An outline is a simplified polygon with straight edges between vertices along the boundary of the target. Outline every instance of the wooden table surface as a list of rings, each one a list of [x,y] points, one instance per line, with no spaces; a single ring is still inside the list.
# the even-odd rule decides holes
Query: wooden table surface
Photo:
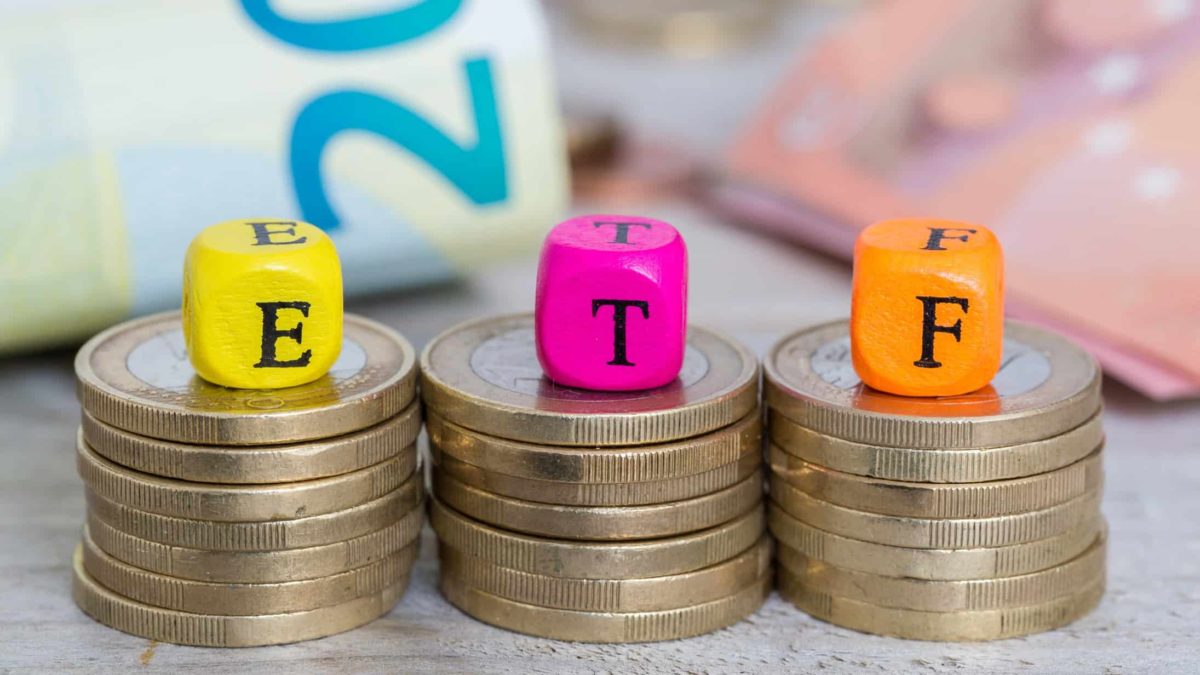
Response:
[[[74,397],[70,352],[0,361],[0,558],[0,669],[119,671],[144,669],[165,671],[488,672],[890,672],[1136,673],[1200,672],[1200,403],[1152,404],[1117,383],[1106,382],[1107,478],[1103,508],[1110,525],[1109,590],[1097,612],[1064,629],[1027,638],[980,644],[919,643],[864,635],[814,620],[775,596],[749,620],[708,636],[660,644],[625,646],[580,645],[525,637],[475,622],[446,603],[437,592],[433,535],[426,530],[423,555],[405,599],[387,617],[347,634],[289,646],[236,650],[201,649],[158,644],[107,629],[83,615],[70,600],[70,559],[84,515],[82,486],[74,471],[73,440],[80,413]],[[848,314],[849,274],[843,265],[721,225],[680,202],[638,206],[642,213],[671,220],[685,231],[691,252],[691,312],[693,321],[736,335],[761,352],[783,332]],[[647,65],[642,58],[589,55],[560,38],[560,80],[568,97],[631,101],[633,120],[651,132],[673,132],[704,153],[722,144],[709,130],[730,128],[786,61],[790,46],[764,48],[717,65],[723,78],[746,89],[746,96],[721,96],[722,105],[711,105],[710,81],[691,65]],[[462,283],[349,307],[401,330],[419,346],[454,323],[483,315],[531,309],[534,270],[532,258],[491,268]],[[680,87],[669,90],[639,88],[638,81],[671,75]],[[810,16],[784,35],[807,35]],[[687,116],[673,119],[665,110],[668,100]]]

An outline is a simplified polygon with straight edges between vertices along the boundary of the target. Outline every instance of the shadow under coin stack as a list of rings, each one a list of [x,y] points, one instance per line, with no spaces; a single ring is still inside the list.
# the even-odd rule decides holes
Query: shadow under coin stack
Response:
[[[777,540],[781,594],[818,619],[866,632],[925,640],[989,640],[1054,629],[1082,617],[1098,604],[1105,587],[1105,524],[1099,512],[1102,483],[1100,372],[1089,355],[1059,336],[1021,324],[1007,325],[1002,368],[989,387],[969,395],[943,398],[904,398],[863,388],[852,367],[847,323],[839,322],[796,333],[782,340],[767,357],[765,390],[769,413],[770,502],[767,521]]]
[[[274,391],[220,388],[197,377],[188,362],[178,312],[122,324],[99,335],[82,348],[75,362],[84,417],[78,440],[77,465],[87,493],[87,523],[74,562],[74,598],[86,614],[117,630],[165,642],[226,647],[289,643],[337,633],[362,625],[388,612],[402,596],[417,555],[422,521],[422,480],[415,443],[422,419],[415,395],[415,353],[400,335],[374,322],[346,315],[342,355],[329,373],[313,383]]]
[[[675,639],[709,632],[734,623],[757,610],[769,592],[771,552],[762,514],[761,425],[757,403],[758,363],[748,350],[708,331],[691,328],[683,370],[675,384],[640,392],[595,392],[559,386],[544,377],[536,356],[532,316],[515,316],[479,321],[455,328],[434,340],[422,355],[422,388],[435,467],[431,522],[440,539],[441,591],[451,603],[481,621],[526,634],[583,642],[640,642]]]

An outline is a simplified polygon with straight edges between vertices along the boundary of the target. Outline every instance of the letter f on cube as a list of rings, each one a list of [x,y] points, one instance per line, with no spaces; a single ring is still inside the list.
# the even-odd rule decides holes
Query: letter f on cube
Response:
[[[986,386],[998,372],[1001,360],[1004,324],[1003,254],[996,236],[983,226],[958,222],[917,218],[882,221],[862,230],[856,243],[850,331],[854,367],[865,384],[879,390],[904,396],[953,396],[971,392]]]

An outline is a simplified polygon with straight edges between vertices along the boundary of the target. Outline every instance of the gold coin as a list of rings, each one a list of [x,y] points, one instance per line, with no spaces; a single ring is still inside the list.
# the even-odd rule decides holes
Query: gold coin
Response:
[[[936,484],[890,481],[862,477],[835,471],[791,457],[772,445],[770,451],[771,470],[778,478],[813,498],[853,509],[874,513],[922,518],[966,518],[996,516],[1033,511],[1064,503],[1098,489],[1102,481],[1102,453],[1097,450],[1083,460],[1057,470],[1024,478],[969,484]]]
[[[909,639],[939,641],[982,641],[1016,637],[1055,629],[1076,621],[1096,607],[1105,592],[1103,579],[1073,593],[1039,604],[1013,608],[971,611],[933,612],[885,607],[822,593],[806,587],[798,577],[785,568],[779,568],[779,594],[802,610],[823,621],[863,632]]]
[[[1098,537],[1083,554],[1061,565],[1025,575],[994,579],[950,581],[939,581],[890,577],[839,568],[781,546],[778,563],[810,591],[880,606],[934,612],[968,611],[1013,608],[1043,603],[1078,591],[1104,579],[1106,549],[1103,537]]]
[[[82,347],[75,360],[79,399],[87,411],[100,422],[141,435],[180,442],[215,445],[259,445],[289,443],[348,434],[382,422],[401,412],[415,397],[415,353],[405,338],[381,324],[348,313],[345,317],[342,354],[327,375],[311,383],[284,389],[262,390],[233,389],[211,384],[198,377],[187,360],[179,312],[169,312],[123,323],[97,335]]]
[[[761,453],[754,451],[743,455],[739,461],[701,473],[656,481],[633,483],[575,483],[526,479],[488,471],[441,453],[434,446],[433,455],[436,467],[450,476],[468,485],[500,495],[533,502],[563,505],[590,506],[631,506],[657,504],[694,498],[725,489],[747,478],[762,465]]]
[[[764,530],[762,508],[757,507],[731,521],[709,529],[683,536],[636,542],[580,542],[532,537],[494,528],[466,517],[434,499],[430,505],[430,523],[444,545],[500,566],[541,575],[579,579],[636,579],[682,574],[720,563],[744,552],[760,538]]]
[[[455,327],[432,340],[421,356],[422,395],[428,408],[449,422],[495,436],[546,445],[587,446],[638,445],[667,442],[704,434],[737,422],[757,407],[758,361],[749,349],[705,329],[689,328],[683,368],[677,381],[653,390],[630,392],[597,392],[561,386],[544,377],[536,356],[532,314],[484,319]]]
[[[443,571],[440,582],[441,591],[449,602],[476,619],[504,629],[535,636],[560,640],[597,643],[635,643],[677,639],[705,634],[737,623],[757,610],[771,592],[771,579],[769,574],[724,598],[678,609],[641,612],[589,612],[541,607],[498,597],[471,587]]]
[[[119,561],[103,552],[91,539],[85,525],[83,540],[84,567],[90,576],[105,587],[130,599],[154,606],[192,613],[240,616],[297,612],[339,604],[360,597],[377,593],[407,578],[419,553],[419,542],[415,542],[398,552],[367,566],[320,578],[278,583],[249,583],[245,584],[217,583],[180,579],[146,571]]]
[[[423,475],[418,471],[398,488],[383,497],[342,511],[296,519],[253,522],[219,522],[179,518],[137,510],[106,499],[89,489],[85,490],[90,513],[121,532],[143,539],[169,545],[198,549],[222,551],[271,551],[315,547],[353,539],[381,529],[403,517],[419,505],[423,491]]]
[[[1052,471],[1076,462],[1101,445],[1104,439],[1101,414],[1097,413],[1079,427],[1050,438],[1009,446],[968,449],[921,449],[895,448],[851,442],[804,428],[774,410],[768,410],[769,436],[772,442],[791,456],[838,471],[890,480],[935,483],[968,483],[1011,479]]]
[[[367,429],[330,439],[294,444],[259,446],[230,446],[192,445],[154,439],[118,429],[99,421],[84,411],[82,425],[83,440],[98,454],[119,465],[154,475],[196,482],[233,484],[259,484],[303,481],[349,473],[390,459],[415,442],[421,426],[420,404],[415,400],[397,416]]]
[[[499,566],[444,545],[440,547],[440,570],[466,585],[491,595],[535,606],[591,612],[634,612],[676,609],[713,601],[730,595],[770,573],[772,541],[764,536],[759,543],[736,557],[713,566],[677,575],[644,579],[605,580],[601,579],[573,579],[533,574]]]
[[[1080,525],[1053,537],[1010,546],[979,548],[935,549],[896,547],[841,536],[812,527],[790,516],[772,502],[768,507],[769,528],[781,546],[840,567],[886,576],[949,581],[1008,577],[1031,573],[1059,565],[1081,554],[1096,538],[1103,529],[1103,519],[1097,514]]]
[[[88,530],[92,539],[100,549],[117,560],[148,571],[182,579],[226,583],[276,583],[318,578],[336,574],[377,562],[416,541],[419,536],[424,519],[424,510],[419,505],[404,517],[380,530],[342,542],[307,548],[276,551],[213,551],[166,545],[133,536],[120,531],[93,515],[88,517]]]
[[[1060,534],[1087,522],[1099,511],[1100,490],[1094,490],[1067,502],[1040,510],[1017,514],[978,518],[930,519],[883,515],[845,508],[813,498],[773,476],[770,481],[771,499],[792,516],[814,527],[840,535],[892,546],[939,549],[998,547],[1030,542]]]
[[[681,59],[712,59],[760,42],[781,20],[790,6],[778,0],[754,0],[730,3],[726,0],[690,0],[686,2],[641,2],[636,0],[610,1],[601,3],[585,2],[562,3],[557,9],[570,20],[575,31],[594,43],[608,45],[626,52],[650,51]]]
[[[428,410],[426,424],[431,443],[447,455],[489,471],[533,480],[584,483],[636,483],[658,481],[697,474],[736,462],[748,452],[759,452],[762,432],[761,417],[756,409],[731,426],[700,436],[670,443],[603,448],[605,449],[551,446],[518,442],[478,433],[446,421],[436,411]]]
[[[716,526],[747,512],[762,501],[762,473],[758,471],[734,486],[701,497],[662,504],[618,507],[589,507],[542,504],[500,496],[467,485],[440,471],[434,471],[434,490],[439,500],[468,516],[504,528],[531,534],[575,540],[626,540],[673,536]]]
[[[1020,323],[1006,323],[1002,368],[988,387],[973,393],[955,397],[923,398],[895,396],[864,387],[852,367],[847,321],[838,321],[795,333],[775,344],[765,362],[765,398],[769,406],[802,427],[857,443],[907,448],[954,449],[1009,446],[1047,439],[1074,429],[1096,414],[1100,407],[1100,370],[1090,355],[1061,336]]]
[[[382,496],[395,489],[414,473],[417,463],[415,444],[382,463],[344,475],[293,483],[258,485],[230,485],[188,482],[137,473],[106,460],[87,447],[79,434],[77,446],[77,470],[87,486],[102,497],[136,509],[177,517],[226,522],[236,522],[295,519],[343,510]]]
[[[363,625],[389,612],[403,595],[408,583],[407,578],[377,593],[357,598],[341,604],[302,612],[253,616],[227,616],[196,614],[150,606],[116,594],[95,581],[84,569],[82,546],[76,548],[73,564],[73,598],[82,611],[100,623],[119,631],[162,642],[198,646],[223,647],[246,647],[292,643],[337,634]]]

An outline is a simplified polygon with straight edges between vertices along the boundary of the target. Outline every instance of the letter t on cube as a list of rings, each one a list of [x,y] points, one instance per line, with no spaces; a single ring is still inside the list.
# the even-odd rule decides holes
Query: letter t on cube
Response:
[[[340,263],[333,241],[316,226],[296,221],[260,219],[228,221],[204,229],[190,244],[185,261],[183,301],[183,327],[189,358],[198,375],[211,382],[234,388],[267,389],[289,387],[311,382],[325,374],[337,359],[342,345],[343,295]]]
[[[884,392],[909,396],[952,396],[972,392],[988,384],[998,371],[1001,360],[1004,324],[1003,257],[998,239],[986,227],[960,222],[926,219],[899,219],[879,222],[863,230],[856,241],[850,330],[853,366],[865,384]]]
[[[595,215],[570,219],[552,228],[543,245],[538,273],[535,320],[538,358],[547,376],[558,384],[591,390],[620,391],[646,389],[666,385],[677,377],[683,364],[687,321],[687,255],[684,241],[677,229],[660,220],[616,215]]]

